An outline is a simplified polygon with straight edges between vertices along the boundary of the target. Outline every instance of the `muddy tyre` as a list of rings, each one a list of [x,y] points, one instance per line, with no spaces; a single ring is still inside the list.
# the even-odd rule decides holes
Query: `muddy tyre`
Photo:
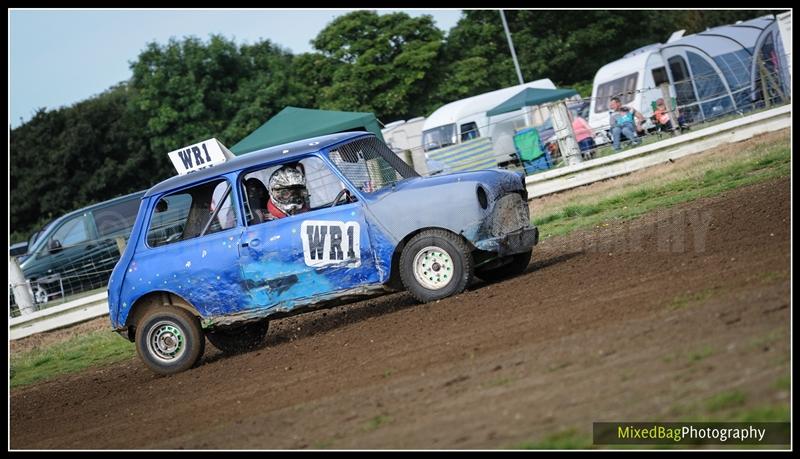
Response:
[[[237,327],[223,328],[211,331],[206,334],[209,341],[217,348],[225,353],[232,354],[245,352],[254,348],[263,342],[268,330],[269,321],[264,320],[258,322]]]
[[[471,281],[473,276],[473,263],[471,251],[462,237],[444,230],[426,230],[412,237],[402,251],[399,264],[401,281],[414,298],[423,303],[440,299],[460,293],[464,290]]]
[[[477,268],[475,275],[486,282],[494,282],[514,277],[524,272],[530,262],[532,254],[532,250],[510,256],[510,262],[495,268],[483,270]]]
[[[202,356],[205,346],[205,338],[198,318],[183,309],[171,307],[161,307],[148,311],[138,322],[136,328],[136,344],[137,354],[149,369],[158,374],[167,375],[178,373],[187,370],[196,364]]]

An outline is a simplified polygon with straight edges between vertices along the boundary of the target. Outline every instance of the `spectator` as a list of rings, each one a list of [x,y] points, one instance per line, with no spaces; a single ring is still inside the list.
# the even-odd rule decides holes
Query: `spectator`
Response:
[[[637,132],[643,130],[641,124],[645,118],[641,113],[631,108],[622,105],[619,97],[612,97],[609,106],[611,110],[609,119],[614,151],[620,151],[620,145],[621,135],[623,135],[635,145],[641,144],[641,140],[637,136]]]
[[[594,141],[591,128],[586,120],[578,115],[571,112],[570,113],[572,120],[572,126],[574,134],[582,155],[586,159],[591,158],[596,147],[595,141]]]
[[[663,98],[659,98],[656,102],[656,106],[653,116],[657,125],[667,131],[672,131],[673,129],[667,107]],[[684,127],[684,121],[683,117],[677,109],[673,110],[680,128]]]

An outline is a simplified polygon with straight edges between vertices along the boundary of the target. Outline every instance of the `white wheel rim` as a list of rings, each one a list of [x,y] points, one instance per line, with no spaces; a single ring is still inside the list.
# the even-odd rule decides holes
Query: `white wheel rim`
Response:
[[[180,358],[186,350],[186,344],[183,331],[174,323],[170,321],[160,321],[150,329],[147,338],[147,344],[151,354],[160,361],[165,362],[172,362]]]
[[[439,247],[433,246],[428,246],[419,251],[416,255],[413,262],[413,270],[416,281],[425,288],[431,290],[438,290],[444,288],[452,281],[454,270],[453,262],[451,256],[444,250]]]

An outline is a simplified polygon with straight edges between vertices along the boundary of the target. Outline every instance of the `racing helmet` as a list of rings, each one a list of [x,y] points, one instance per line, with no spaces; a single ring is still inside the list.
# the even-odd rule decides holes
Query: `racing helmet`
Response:
[[[308,207],[308,191],[306,185],[305,175],[299,167],[291,165],[285,165],[274,172],[269,179],[269,191],[270,197],[277,208],[288,215],[292,215],[303,209]]]

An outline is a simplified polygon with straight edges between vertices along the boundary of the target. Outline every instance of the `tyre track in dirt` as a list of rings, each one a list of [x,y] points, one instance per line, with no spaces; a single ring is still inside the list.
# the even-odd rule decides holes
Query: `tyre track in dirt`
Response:
[[[209,346],[201,366],[172,377],[155,377],[137,359],[94,369],[11,391],[11,448],[506,448],[568,429],[591,433],[591,421],[672,419],[705,408],[708,399],[724,390],[744,393],[742,408],[788,403],[788,395],[773,383],[789,371],[789,179],[779,179],[700,199],[629,222],[620,222],[541,242],[525,275],[490,286],[479,281],[459,296],[420,306],[405,292],[274,322],[264,347],[242,355],[225,357]]]

